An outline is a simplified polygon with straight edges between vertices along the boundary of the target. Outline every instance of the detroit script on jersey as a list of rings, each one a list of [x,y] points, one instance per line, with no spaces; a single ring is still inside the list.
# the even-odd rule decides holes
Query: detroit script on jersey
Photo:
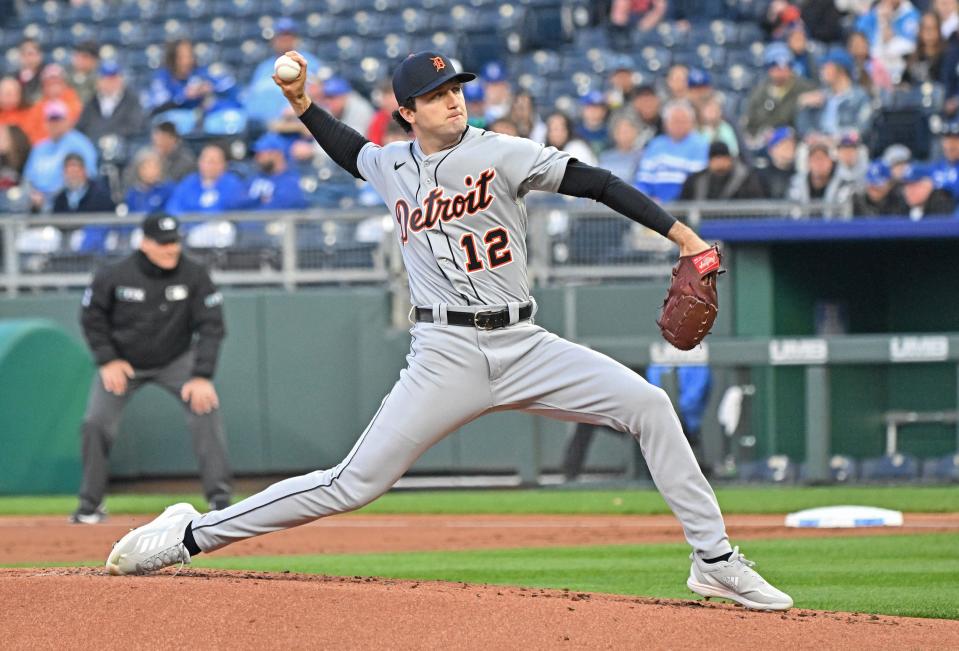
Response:
[[[398,199],[394,206],[396,220],[400,230],[401,240],[404,245],[408,242],[409,231],[418,232],[431,229],[440,221],[447,223],[455,219],[460,219],[468,215],[473,215],[490,207],[495,198],[489,188],[496,175],[495,169],[487,168],[475,179],[470,175],[464,176],[464,184],[471,189],[464,193],[458,193],[450,197],[445,196],[445,189],[437,186],[427,194],[421,205],[411,211],[409,203],[404,199]]]

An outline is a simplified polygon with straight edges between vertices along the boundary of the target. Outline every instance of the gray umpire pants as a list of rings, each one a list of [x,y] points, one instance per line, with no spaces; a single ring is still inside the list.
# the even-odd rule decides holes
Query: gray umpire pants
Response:
[[[165,366],[153,369],[135,369],[135,377],[128,380],[127,391],[119,396],[106,391],[98,374],[93,380],[82,429],[83,476],[79,496],[81,510],[92,511],[102,503],[106,492],[109,476],[109,453],[117,437],[123,410],[129,400],[140,388],[149,383],[156,383],[172,394],[185,410],[188,427],[192,434],[194,451],[198,460],[204,495],[210,503],[229,497],[231,490],[231,473],[227,458],[225,434],[220,409],[201,415],[193,413],[188,403],[181,400],[180,389],[192,377],[193,351],[188,351]]]

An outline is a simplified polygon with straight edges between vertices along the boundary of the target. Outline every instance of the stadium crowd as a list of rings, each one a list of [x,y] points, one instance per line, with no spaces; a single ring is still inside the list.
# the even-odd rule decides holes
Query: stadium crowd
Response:
[[[953,215],[959,192],[959,0],[912,3],[908,0],[771,0],[744,16],[739,5],[705,0],[616,0],[597,4],[611,53],[618,56],[606,68],[604,85],[551,105],[542,105],[512,77],[506,61],[485,61],[478,82],[464,87],[471,125],[521,136],[561,148],[584,162],[606,167],[659,201],[753,199],[826,202],[837,217]],[[302,37],[302,21],[278,15],[265,33],[270,47],[247,78],[238,79],[227,65],[199,63],[194,42],[184,38],[170,41],[148,84],[132,85],[121,59],[101,56],[106,49],[96,42],[76,42],[65,65],[51,60],[38,38],[24,38],[7,56],[8,67],[0,80],[0,191],[4,192],[3,212],[209,213],[379,204],[375,194],[334,167],[292,113],[271,78],[274,56],[293,48],[309,61],[312,99],[372,141],[380,144],[408,137],[390,118],[396,104],[387,77],[367,88],[350,81],[335,61],[321,58]],[[757,28],[755,77],[737,93],[729,91],[725,69],[674,61],[655,74],[635,68],[645,42],[703,32],[710,26],[747,23]],[[894,109],[914,98],[934,136],[911,136],[893,123]]]

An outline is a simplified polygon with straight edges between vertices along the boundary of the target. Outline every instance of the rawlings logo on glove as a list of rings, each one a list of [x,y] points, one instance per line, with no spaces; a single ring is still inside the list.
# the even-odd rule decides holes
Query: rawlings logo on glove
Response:
[[[672,271],[672,280],[666,295],[660,316],[657,321],[664,339],[680,350],[690,350],[700,343],[710,331],[718,312],[717,279],[722,258],[716,245],[709,249],[694,255],[682,256]]]

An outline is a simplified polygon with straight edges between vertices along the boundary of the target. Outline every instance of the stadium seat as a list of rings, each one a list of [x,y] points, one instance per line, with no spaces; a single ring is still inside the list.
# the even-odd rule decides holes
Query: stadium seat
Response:
[[[928,119],[922,110],[917,108],[895,109],[882,108],[874,118],[872,126],[865,140],[873,157],[878,157],[890,145],[899,143],[907,146],[911,151],[915,159],[922,160],[926,159],[930,154],[932,142]]]
[[[920,464],[916,458],[911,455],[897,454],[890,456],[884,456],[862,460],[860,476],[863,481],[902,480],[913,480],[919,477]]]
[[[563,19],[561,7],[550,7],[529,7],[525,13],[521,33],[525,49],[551,48],[555,49],[562,44],[572,42],[572,25]]]
[[[741,464],[738,468],[738,478],[743,481],[752,482],[787,483],[795,482],[798,474],[798,470],[795,463],[786,455],[773,455],[764,459]]]
[[[641,49],[639,63],[646,71],[661,74],[665,74],[665,72],[671,64],[671,54],[669,50],[663,47],[651,46],[646,46]]]
[[[857,461],[851,457],[843,455],[833,455],[829,461],[829,471],[831,481],[838,483],[843,483],[857,480],[858,475],[859,465]],[[804,462],[799,466],[799,480],[804,481],[808,479],[808,464]]]
[[[955,482],[959,481],[959,453],[946,455],[942,457],[926,459],[923,463],[922,468],[922,478],[926,480],[937,481],[950,481]]]

